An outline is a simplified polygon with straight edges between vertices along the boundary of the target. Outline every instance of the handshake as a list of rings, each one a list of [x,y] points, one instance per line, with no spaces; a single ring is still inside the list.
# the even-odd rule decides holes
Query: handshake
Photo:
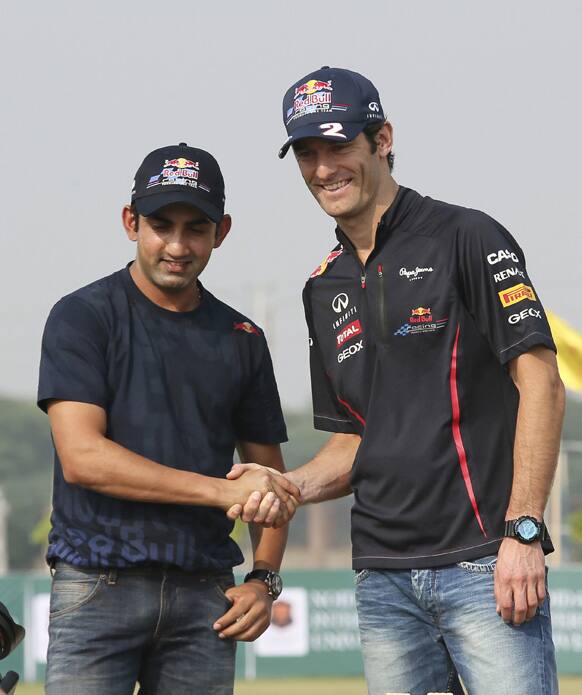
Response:
[[[254,523],[266,527],[279,528],[290,521],[301,501],[301,494],[299,489],[288,477],[288,473],[284,474],[277,470],[254,463],[234,464],[227,475],[227,479],[224,483],[224,490],[221,496],[221,506],[226,512],[229,519],[234,520],[239,517],[246,523]]]

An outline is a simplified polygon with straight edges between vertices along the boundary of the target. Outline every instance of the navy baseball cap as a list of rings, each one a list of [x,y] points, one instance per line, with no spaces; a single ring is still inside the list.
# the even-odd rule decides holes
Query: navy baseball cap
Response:
[[[160,148],[148,154],[140,166],[135,176],[131,197],[131,201],[139,214],[147,216],[167,205],[174,203],[184,203],[194,206],[202,211],[214,222],[219,222],[223,218],[225,200],[224,181],[218,164],[212,155],[201,149],[190,147],[184,142],[177,145]]]
[[[299,80],[288,89],[283,100],[283,120],[289,137],[279,151],[279,158],[284,157],[292,143],[302,138],[311,137],[341,141],[352,141],[370,123],[386,121],[376,87],[367,78],[356,72],[346,69],[324,66]]]

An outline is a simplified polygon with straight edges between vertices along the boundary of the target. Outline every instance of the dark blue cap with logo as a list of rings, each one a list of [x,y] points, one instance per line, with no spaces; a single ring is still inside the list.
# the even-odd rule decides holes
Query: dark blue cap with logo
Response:
[[[218,164],[212,155],[201,149],[190,147],[185,143],[157,149],[147,155],[136,173],[130,200],[139,214],[147,216],[172,203],[184,203],[194,206],[206,214],[213,222],[219,222],[224,214],[225,194],[223,177]]]
[[[283,120],[289,137],[280,150],[279,157],[284,157],[292,143],[302,138],[313,137],[338,141],[352,141],[370,123],[385,122],[385,117],[377,90],[370,80],[356,72],[346,69],[324,66],[299,80],[288,89],[283,100]]]

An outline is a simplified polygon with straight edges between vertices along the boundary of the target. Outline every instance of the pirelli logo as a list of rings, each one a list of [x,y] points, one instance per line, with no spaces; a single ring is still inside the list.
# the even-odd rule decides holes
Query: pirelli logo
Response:
[[[532,301],[536,301],[535,293],[531,287],[520,282],[519,284],[501,291],[498,294],[501,302],[504,307],[508,307],[525,299],[528,299]]]

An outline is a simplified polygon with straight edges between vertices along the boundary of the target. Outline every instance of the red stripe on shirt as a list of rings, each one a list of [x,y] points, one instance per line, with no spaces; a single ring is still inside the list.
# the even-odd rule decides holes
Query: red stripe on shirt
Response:
[[[338,400],[349,412],[351,414],[364,426],[366,426],[366,423],[363,417],[350,406],[347,402],[343,400],[338,396],[337,395]]]
[[[487,537],[480,515],[470,476],[465,447],[463,441],[460,428],[460,409],[457,385],[457,353],[460,330],[458,325],[452,355],[450,373],[450,386],[452,406],[452,424],[453,436],[457,452],[463,478],[474,513],[482,532],[485,537]]]

